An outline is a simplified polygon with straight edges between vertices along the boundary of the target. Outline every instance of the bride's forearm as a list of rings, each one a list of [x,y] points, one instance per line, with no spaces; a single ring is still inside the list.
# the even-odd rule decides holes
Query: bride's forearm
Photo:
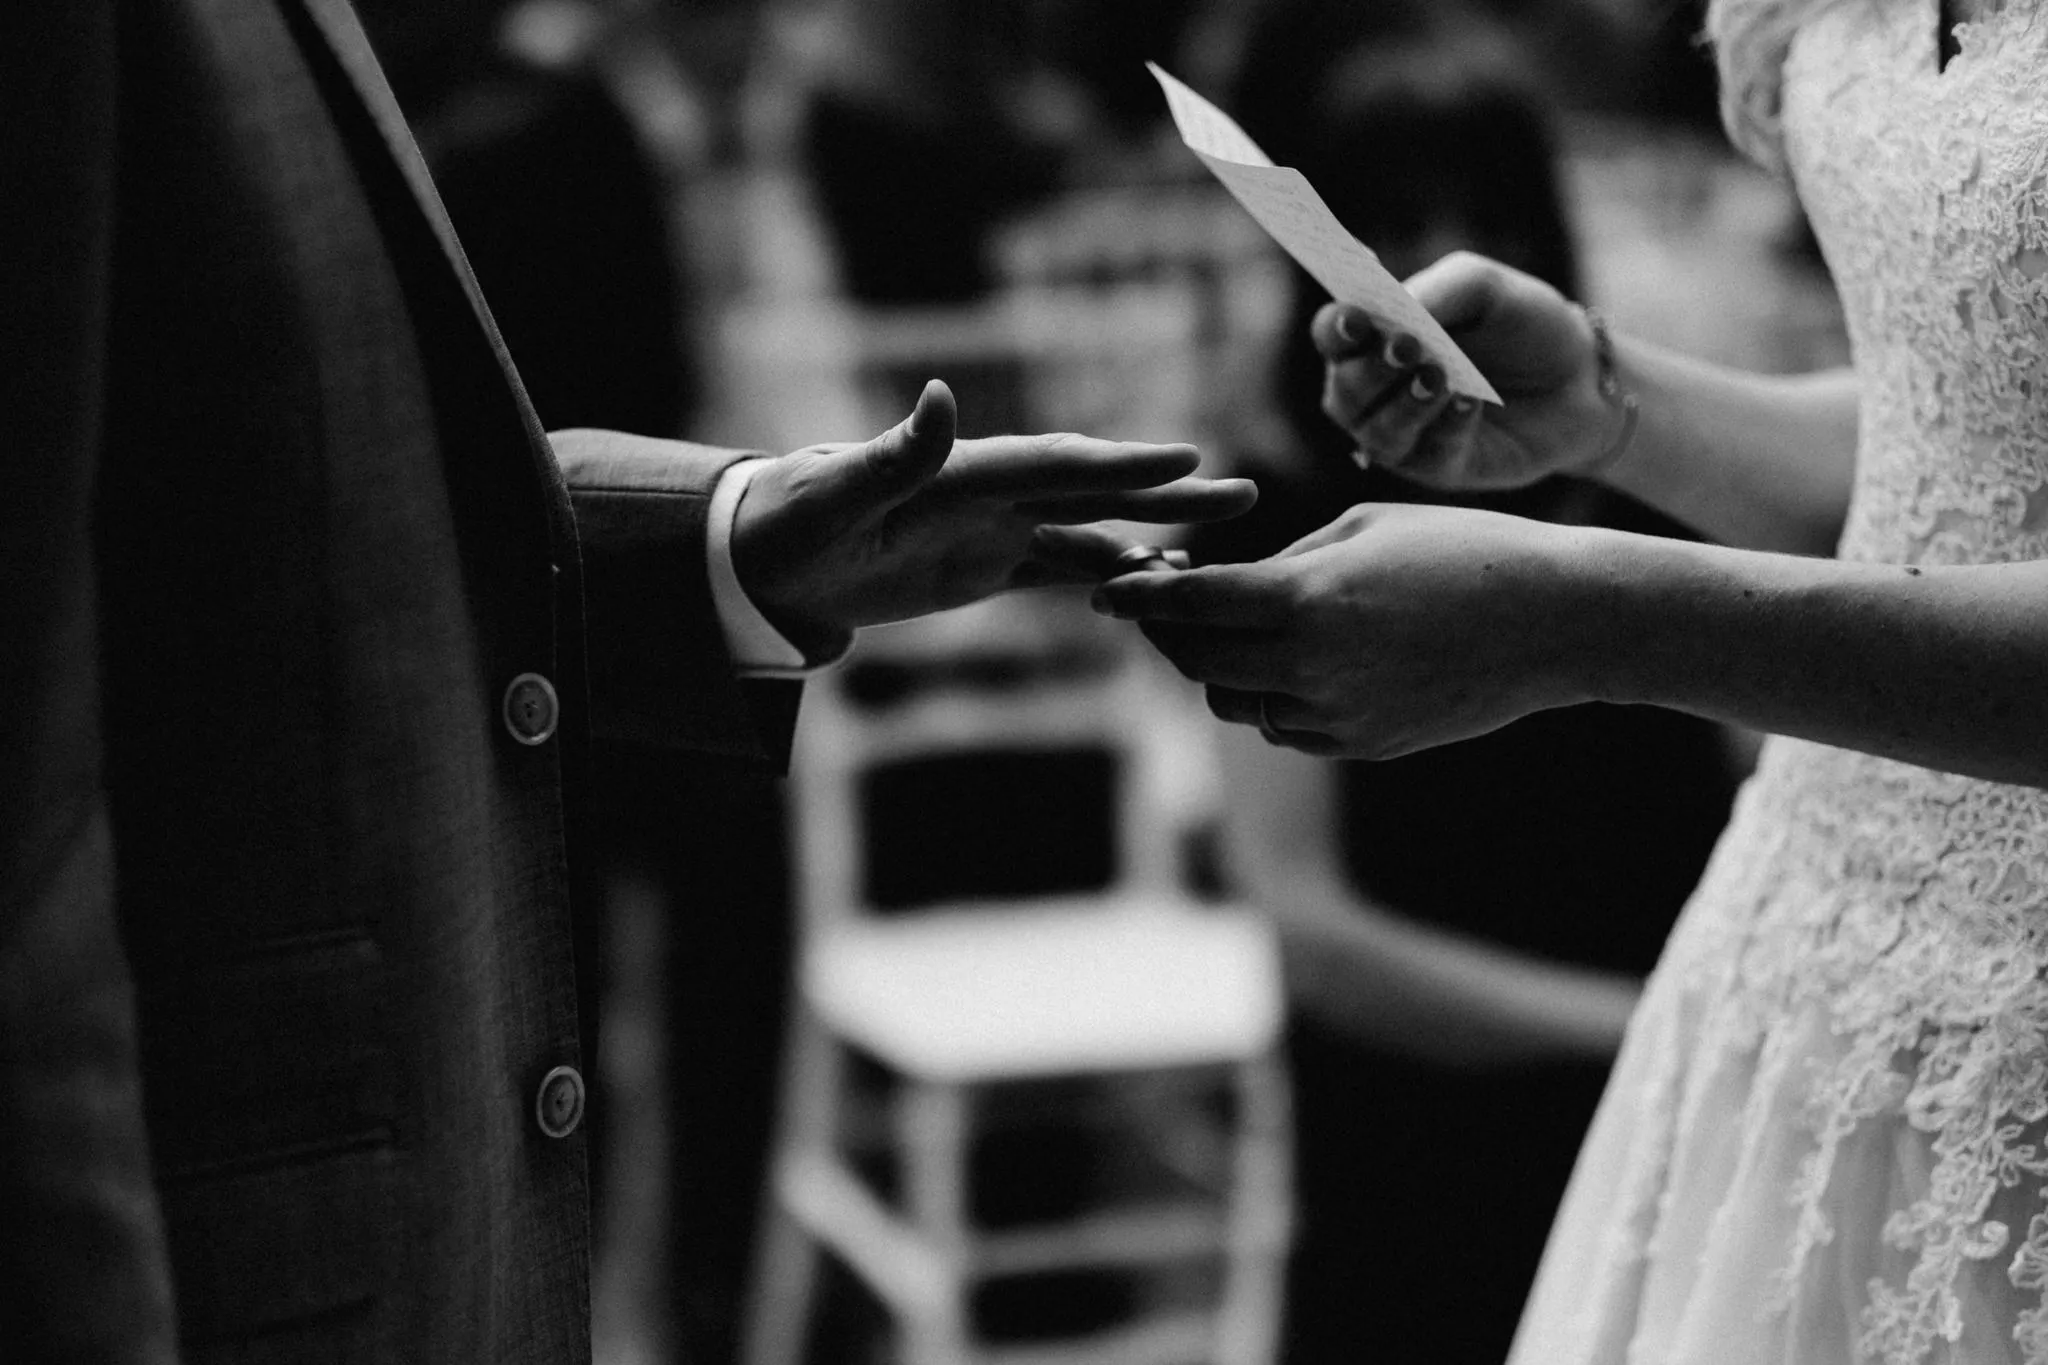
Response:
[[[1609,483],[1726,544],[1804,554],[1831,554],[1845,513],[1852,479],[1857,425],[1856,380],[1848,370],[1793,377],[1761,376],[1710,364],[1624,337],[1614,339],[1618,378],[1637,395],[1641,416],[1633,441],[1602,476]]]
[[[2048,562],[1931,568],[1856,563],[1736,550],[1602,531],[1580,533],[1595,600],[1587,603],[1594,677],[1587,691],[1603,700],[1656,704],[1769,732],[1788,734],[1978,777],[2048,787]]]

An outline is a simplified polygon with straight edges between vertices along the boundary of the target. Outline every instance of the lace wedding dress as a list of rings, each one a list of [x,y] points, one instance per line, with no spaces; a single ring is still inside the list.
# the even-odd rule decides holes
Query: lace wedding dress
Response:
[[[1577,1167],[1511,1357],[1516,1365],[1769,1365],[2048,1362],[2048,792],[1954,776],[1804,742],[1773,739],[1655,973]],[[2015,0],[1957,31],[1960,54],[1941,64],[1939,0],[1837,0],[1805,23],[1785,64],[1784,123],[1788,161],[1843,295],[1862,392],[1858,470],[1840,553],[1855,560],[1941,565],[2048,558],[2048,0]]]

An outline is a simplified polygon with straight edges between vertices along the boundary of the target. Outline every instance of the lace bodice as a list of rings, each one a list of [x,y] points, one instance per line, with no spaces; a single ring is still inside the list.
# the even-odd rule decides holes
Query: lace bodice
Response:
[[[2036,0],[2017,0],[1956,31],[1960,53],[1939,69],[1939,0],[1844,0],[1822,11],[1794,43],[1785,72],[1786,156],[1842,294],[1864,394],[1857,496],[1842,549],[1847,557],[1900,562],[1960,563],[2048,557],[2048,168],[2048,11]]]
[[[1765,1310],[1786,1312],[1802,1292],[1811,1253],[1840,1234],[1827,1193],[1859,1178],[1839,1167],[1869,1120],[1892,1117],[1932,1139],[1928,1187],[1889,1210],[1879,1235],[1901,1257],[1898,1275],[1873,1277],[1856,1328],[1861,1351],[1887,1363],[1922,1362],[1963,1333],[1961,1280],[1972,1263],[1994,1263],[2034,1298],[2015,1324],[2027,1360],[2048,1360],[2048,1207],[2034,1193],[2048,1182],[2048,793],[1949,775],[1811,744],[1773,741],[1673,949],[1671,967],[1695,1002],[1714,1000],[1709,1046],[1754,1052],[1760,1077],[1749,1110],[1758,1121],[1778,1085],[1798,1086],[1811,1142],[1785,1191],[1795,1217]],[[1840,549],[1847,559],[1951,565],[2048,557],[2048,0],[2016,0],[1957,31],[1960,54],[1939,65],[1939,0],[1842,0],[1822,10],[1795,41],[1784,72],[1787,161],[1841,291],[1862,393],[1856,483]]]
[[[1637,1014],[1518,1341],[1516,1361],[1856,1360],[1911,1365],[2048,1360],[2048,791],[1983,782],[1809,743],[1772,739]],[[1798,32],[1784,70],[1786,158],[1842,294],[1862,396],[1856,480],[1840,553],[1857,560],[1940,565],[2048,558],[2048,0],[2013,0],[1958,30],[1959,55],[1939,64],[1939,0],[1832,0]]]

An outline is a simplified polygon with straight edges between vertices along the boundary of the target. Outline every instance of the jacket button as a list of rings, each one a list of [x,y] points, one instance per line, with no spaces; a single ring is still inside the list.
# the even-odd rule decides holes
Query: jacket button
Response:
[[[581,1074],[572,1066],[557,1066],[543,1078],[536,1095],[535,1110],[538,1126],[550,1138],[567,1138],[579,1126],[585,1106],[585,1087]]]
[[[520,674],[507,686],[502,703],[502,718],[507,729],[514,739],[525,745],[543,744],[555,733],[559,717],[559,705],[557,695],[550,682],[541,674],[528,672]]]

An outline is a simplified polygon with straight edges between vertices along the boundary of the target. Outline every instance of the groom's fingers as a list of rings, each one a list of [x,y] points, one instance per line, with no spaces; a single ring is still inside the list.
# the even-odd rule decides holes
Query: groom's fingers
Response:
[[[1030,520],[1070,525],[1103,520],[1127,520],[1154,523],[1201,522],[1220,520],[1243,514],[1257,501],[1257,488],[1250,480],[1184,478],[1161,487],[1067,495],[1019,502],[1019,511]]]
[[[908,419],[870,441],[836,451],[818,451],[825,470],[819,481],[827,500],[844,512],[858,514],[883,511],[904,501],[933,479],[946,462],[955,442],[957,410],[953,395],[943,382],[935,379],[927,383]]]
[[[1200,455],[1192,445],[1112,441],[1067,433],[992,437],[958,442],[942,478],[947,490],[970,496],[1023,500],[1111,490],[1140,489],[1168,483],[1195,472]]]

